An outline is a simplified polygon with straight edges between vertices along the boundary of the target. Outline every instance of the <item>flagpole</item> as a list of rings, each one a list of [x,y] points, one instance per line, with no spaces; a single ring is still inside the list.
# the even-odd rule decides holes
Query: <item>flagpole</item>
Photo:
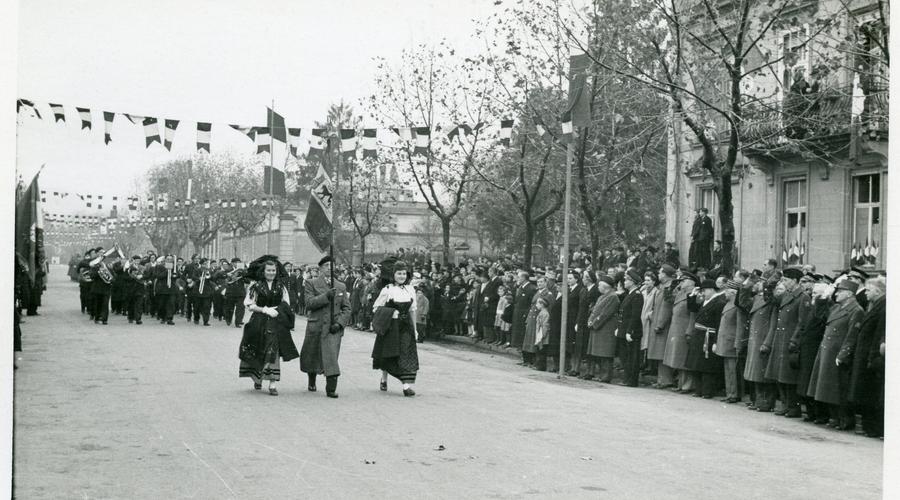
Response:
[[[340,168],[342,159],[340,149],[337,156],[337,167],[334,171],[334,178],[335,182],[332,191],[331,217],[332,223],[332,228],[331,243],[329,247],[330,257],[330,264],[331,286],[333,289],[335,286],[334,275],[334,243],[336,223],[335,216],[335,207],[337,204],[337,194]],[[334,324],[334,298],[332,298],[330,302],[330,324]],[[327,157],[328,150],[326,150],[326,159]],[[340,136],[337,137],[340,141]]]
[[[564,237],[562,257],[563,261],[562,276],[562,295],[560,344],[559,367],[558,378],[564,378],[565,371],[566,351],[566,340],[568,305],[568,286],[567,279],[569,268],[568,258],[569,254],[570,228],[570,219],[571,201],[570,197],[572,165],[574,153],[575,128],[573,127],[572,137],[567,145],[566,156],[566,174],[565,197],[564,220]]]
[[[266,193],[269,198],[269,203],[267,203],[267,209],[268,229],[266,237],[266,253],[271,254],[270,250],[272,226],[272,204],[273,198],[272,194],[274,178],[274,129],[274,99],[273,97],[267,120],[267,125],[269,129],[270,141],[270,149],[269,182],[266,188]]]

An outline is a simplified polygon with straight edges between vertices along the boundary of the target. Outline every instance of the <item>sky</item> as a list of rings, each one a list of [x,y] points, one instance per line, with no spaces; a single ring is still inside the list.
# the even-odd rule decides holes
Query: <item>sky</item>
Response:
[[[30,0],[19,2],[17,96],[37,102],[43,121],[20,113],[17,130],[17,171],[27,182],[42,165],[42,190],[126,196],[134,193],[135,181],[154,164],[192,153],[195,149],[195,121],[213,122],[212,145],[215,152],[227,149],[242,155],[256,151],[251,141],[224,124],[266,125],[266,107],[273,102],[289,127],[308,127],[325,116],[328,105],[342,100],[354,104],[372,91],[376,56],[397,61],[403,49],[446,38],[463,53],[475,51],[482,43],[474,37],[473,19],[484,18],[497,8],[491,0],[428,1],[424,0],[285,1],[117,0],[94,1]],[[143,129],[116,115],[110,146],[103,143],[103,110],[157,117],[161,125],[165,118],[181,120],[171,153],[157,144],[145,149]],[[75,106],[91,108],[93,130],[82,130]],[[66,106],[66,124],[53,122],[48,102]],[[73,207],[49,197],[44,210],[53,214]]]

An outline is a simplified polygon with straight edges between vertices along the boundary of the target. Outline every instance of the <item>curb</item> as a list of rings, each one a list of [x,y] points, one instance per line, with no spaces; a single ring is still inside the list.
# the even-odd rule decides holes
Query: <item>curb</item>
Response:
[[[510,347],[509,348],[476,342],[473,338],[467,336],[445,335],[441,335],[438,339],[426,340],[426,343],[430,342],[445,343],[465,344],[482,351],[507,356],[516,359],[521,359],[520,351],[514,348]]]

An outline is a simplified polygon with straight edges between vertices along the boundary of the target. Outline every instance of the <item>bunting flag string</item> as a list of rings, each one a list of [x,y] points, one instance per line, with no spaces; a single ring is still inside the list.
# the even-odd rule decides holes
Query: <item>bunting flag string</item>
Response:
[[[145,147],[149,148],[152,143],[161,143],[160,137],[157,124],[157,119],[152,117],[145,117],[142,122],[145,135]]]
[[[59,104],[50,103],[49,105],[54,116],[54,122],[56,123],[61,121],[65,123],[65,114],[63,106]]]
[[[91,113],[89,108],[75,107],[80,117],[81,121],[81,128],[82,130],[86,129],[91,130],[92,126],[91,119]]]
[[[169,119],[165,119],[164,132],[164,147],[169,151],[171,151],[171,148],[174,137],[174,135],[179,123],[179,120]]]
[[[108,145],[111,140],[111,132],[115,114],[114,112],[103,111],[104,121],[104,143]]]
[[[205,150],[207,153],[211,153],[211,133],[212,123],[198,122],[197,125],[197,151],[201,151]]]

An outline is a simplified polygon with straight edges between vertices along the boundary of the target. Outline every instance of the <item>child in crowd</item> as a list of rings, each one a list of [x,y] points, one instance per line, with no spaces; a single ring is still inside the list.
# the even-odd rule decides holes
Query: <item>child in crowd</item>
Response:
[[[497,293],[500,298],[497,305],[496,312],[495,327],[498,333],[498,338],[494,345],[504,345],[508,347],[510,342],[510,332],[512,312],[512,296],[506,285],[499,285]],[[507,309],[509,309],[509,314],[507,315]]]
[[[417,342],[422,343],[427,335],[426,326],[428,323],[429,301],[423,290],[424,286],[420,284],[416,286],[416,308],[415,315],[416,327],[418,335]]]

